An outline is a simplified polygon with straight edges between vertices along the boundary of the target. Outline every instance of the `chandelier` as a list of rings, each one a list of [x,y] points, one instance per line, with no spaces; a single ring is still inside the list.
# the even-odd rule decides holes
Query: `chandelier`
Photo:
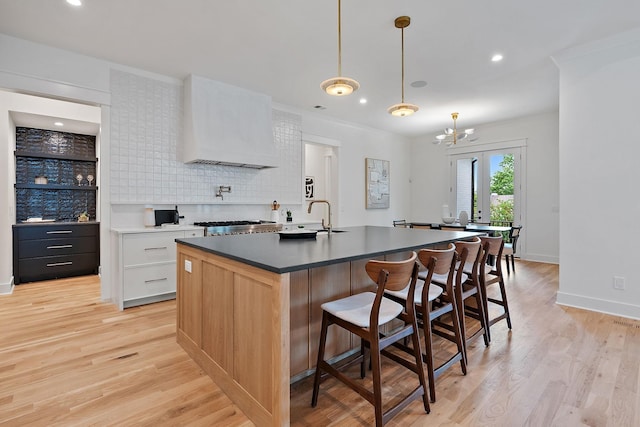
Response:
[[[410,25],[410,16],[401,16],[395,19],[395,27],[401,29],[402,37],[401,35],[402,51],[402,71],[401,84],[402,92],[401,103],[393,105],[388,108],[388,112],[394,116],[402,117],[411,115],[420,109],[417,105],[406,103],[405,104],[404,97],[404,29]]]
[[[451,114],[453,121],[453,128],[446,128],[443,134],[437,135],[435,140],[432,142],[435,144],[440,144],[444,142],[447,146],[455,145],[458,141],[466,139],[471,135],[475,133],[473,128],[466,129],[462,132],[457,131],[456,123],[459,113],[455,112]],[[473,142],[478,139],[476,138],[473,139],[469,138],[469,142]]]
[[[356,80],[346,77],[341,76],[341,1],[338,0],[338,76],[326,80],[321,83],[321,87],[327,94],[335,96],[343,96],[348,95],[357,90],[360,85]]]

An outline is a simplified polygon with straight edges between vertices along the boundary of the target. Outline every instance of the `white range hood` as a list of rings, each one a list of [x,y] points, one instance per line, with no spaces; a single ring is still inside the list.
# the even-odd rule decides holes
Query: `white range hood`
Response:
[[[199,163],[254,168],[259,169],[279,166],[273,136],[271,100],[269,96],[190,74],[184,81],[184,138],[182,157],[184,163]]]

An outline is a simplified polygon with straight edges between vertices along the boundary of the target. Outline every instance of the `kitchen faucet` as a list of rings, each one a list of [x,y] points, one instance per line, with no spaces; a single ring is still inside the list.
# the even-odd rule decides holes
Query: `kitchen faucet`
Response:
[[[331,233],[332,226],[331,223],[331,206],[329,201],[325,200],[317,200],[309,202],[308,213],[310,214],[314,203],[326,203],[328,207],[328,223],[325,227],[325,221],[323,217],[321,222],[323,229],[328,231],[328,233]]]

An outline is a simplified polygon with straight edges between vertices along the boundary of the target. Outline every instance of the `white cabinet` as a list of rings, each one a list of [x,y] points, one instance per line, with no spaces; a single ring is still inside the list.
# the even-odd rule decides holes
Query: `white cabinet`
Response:
[[[114,230],[118,235],[118,243],[119,252],[118,256],[119,272],[115,286],[116,302],[121,309],[175,298],[176,286],[176,247],[175,238],[204,237],[204,227],[181,227],[176,229],[171,228],[163,229]]]

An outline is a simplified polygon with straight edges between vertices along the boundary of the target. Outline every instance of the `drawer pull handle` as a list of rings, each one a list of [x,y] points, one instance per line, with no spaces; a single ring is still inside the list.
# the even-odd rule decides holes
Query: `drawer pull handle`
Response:
[[[55,231],[47,231],[46,234],[70,234],[74,231],[70,230],[59,230]]]
[[[47,246],[47,249],[57,249],[72,248],[73,246],[72,244],[69,244],[65,245],[57,245]]]
[[[165,247],[152,247],[143,249],[146,251],[151,250],[163,250],[167,249],[167,246],[163,246]]]
[[[169,280],[166,278],[158,278],[160,279],[154,279],[146,280],[143,282],[147,283],[150,283],[164,281]]]
[[[70,261],[68,262],[50,263],[46,264],[47,267],[54,267],[61,266],[70,265],[74,264]]]

